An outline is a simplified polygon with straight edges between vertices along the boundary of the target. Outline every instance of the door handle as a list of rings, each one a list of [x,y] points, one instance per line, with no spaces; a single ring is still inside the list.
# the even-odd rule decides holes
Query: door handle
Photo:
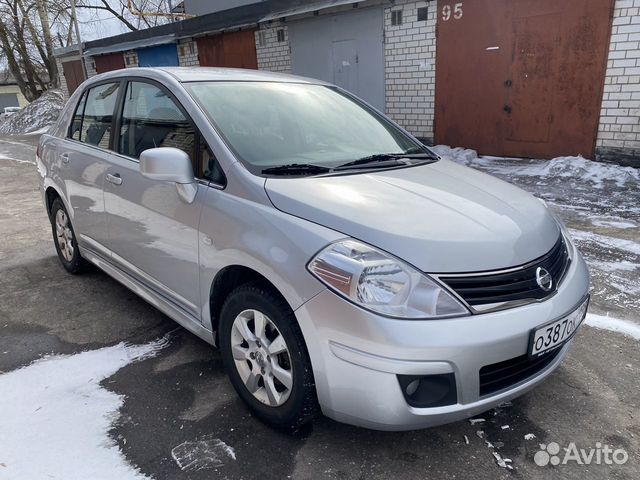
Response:
[[[66,164],[69,163],[69,154],[67,153],[63,153],[59,155],[59,156],[62,162]]]
[[[108,174],[106,175],[106,179],[107,181],[116,185],[121,185],[123,181],[123,180],[118,173],[114,174]]]

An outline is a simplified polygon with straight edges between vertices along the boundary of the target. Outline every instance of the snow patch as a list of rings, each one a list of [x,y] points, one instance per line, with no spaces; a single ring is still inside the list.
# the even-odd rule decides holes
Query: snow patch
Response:
[[[626,260],[622,260],[617,262],[612,262],[595,260],[591,260],[589,263],[590,266],[608,273],[620,271],[630,272],[640,268],[640,264],[634,263]]]
[[[17,159],[5,156],[5,155],[0,154],[0,160],[4,160],[15,161],[13,162],[28,164],[34,165],[37,163],[34,161],[20,159]]]
[[[630,321],[615,318],[607,316],[592,314],[587,314],[585,321],[585,324],[594,328],[607,330],[623,334],[640,341],[640,325]]]
[[[532,440],[536,438],[536,435],[532,433],[527,433],[529,434],[525,434],[524,437],[525,440]]]
[[[515,163],[504,164],[509,158],[485,156],[478,157],[476,150],[461,148],[454,148],[444,145],[438,145],[430,148],[441,156],[450,158],[455,161],[464,165],[474,167],[481,166],[498,173],[500,172],[515,176],[525,176],[555,178],[571,178],[591,183],[596,188],[601,189],[609,182],[614,182],[617,186],[622,187],[628,182],[637,183],[640,179],[640,170],[632,167],[623,167],[618,165],[592,161],[579,156],[572,156],[558,157],[548,161],[542,160],[520,159]]]
[[[592,223],[594,226],[606,228],[628,229],[638,227],[635,223],[628,221],[620,219],[611,219],[597,218],[597,217],[592,219]]]
[[[475,162],[478,158],[478,155],[476,151],[471,149],[467,149],[460,147],[454,148],[444,145],[437,145],[430,148],[434,151],[434,152],[443,157],[447,157],[452,159],[457,162],[468,166]]]
[[[114,346],[72,355],[47,356],[25,367],[0,375],[0,423],[2,430],[0,437],[0,460],[3,464],[2,475],[13,480],[29,480],[47,478],[64,480],[73,479],[101,479],[140,480],[149,478],[127,462],[117,445],[109,436],[109,432],[118,416],[125,397],[104,389],[99,383],[127,365],[155,356],[168,342],[164,339],[142,345],[119,344]]]
[[[589,242],[598,244],[605,247],[618,249],[624,251],[637,255],[640,255],[640,243],[629,240],[617,238],[576,229],[568,229],[572,237],[579,242]]]
[[[592,183],[595,188],[603,188],[606,182],[615,182],[617,186],[622,187],[629,181],[637,182],[640,181],[640,171],[632,167],[623,167],[618,165],[592,161],[579,156],[576,157],[560,157],[547,161],[514,169],[514,174],[524,176],[557,177],[578,179]]]
[[[50,90],[45,92],[37,99],[15,114],[8,117],[5,121],[0,124],[0,134],[22,134],[33,133],[47,129],[56,121],[65,103],[65,97],[61,90]]]
[[[504,458],[497,452],[493,451],[492,453],[497,463],[501,468],[512,469],[514,468],[511,466],[512,460],[508,458]]]
[[[235,450],[223,441],[211,435],[206,435],[194,441],[186,441],[173,448],[171,452],[172,457],[183,471],[196,471],[220,467],[224,465],[223,461],[226,457],[236,460]]]

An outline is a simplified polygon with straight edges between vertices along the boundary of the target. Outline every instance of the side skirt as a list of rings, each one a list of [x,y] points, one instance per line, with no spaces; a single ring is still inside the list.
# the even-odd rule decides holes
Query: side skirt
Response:
[[[82,250],[82,256],[117,281],[122,284],[143,299],[165,314],[189,331],[208,343],[215,346],[214,336],[212,332],[204,327],[199,320],[160,294],[113,265],[101,256],[84,247]]]

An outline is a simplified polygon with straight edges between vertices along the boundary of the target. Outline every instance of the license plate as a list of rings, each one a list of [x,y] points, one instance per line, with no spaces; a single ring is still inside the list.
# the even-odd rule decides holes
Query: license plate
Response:
[[[531,331],[529,346],[529,357],[535,357],[559,347],[571,338],[585,317],[587,311],[589,300],[588,296],[573,312],[559,319],[543,325]]]

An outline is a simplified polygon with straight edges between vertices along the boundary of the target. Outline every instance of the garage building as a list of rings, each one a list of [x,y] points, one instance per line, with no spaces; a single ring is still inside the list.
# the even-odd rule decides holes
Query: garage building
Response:
[[[227,66],[287,72],[326,80],[349,90],[388,115],[424,141],[476,148],[482,154],[544,158],[575,155],[640,165],[640,0],[429,0],[333,0],[306,2],[295,0],[226,0],[220,3],[192,0],[185,2],[185,11],[199,16],[163,26],[88,43],[84,46],[88,74],[140,65]]]

